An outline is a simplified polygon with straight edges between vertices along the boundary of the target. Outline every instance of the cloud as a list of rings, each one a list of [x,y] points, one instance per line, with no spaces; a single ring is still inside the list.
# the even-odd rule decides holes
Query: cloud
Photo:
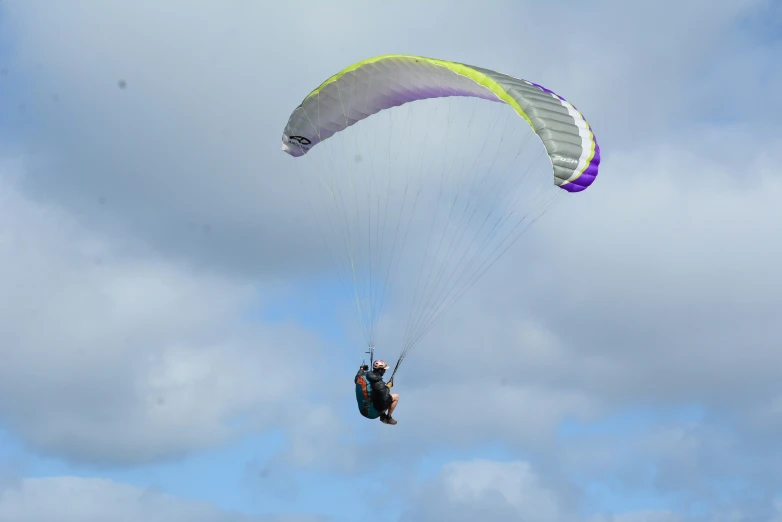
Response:
[[[508,2],[491,10],[470,2],[433,2],[367,9],[363,3],[270,9],[268,5],[228,2],[193,9],[183,2],[111,4],[81,1],[44,8],[32,1],[3,5],[3,48],[0,102],[4,154],[25,159],[19,169],[31,174],[17,183],[3,180],[0,229],[4,299],[0,307],[0,416],[32,449],[91,463],[132,463],[180,455],[255,430],[284,426],[292,438],[284,453],[250,471],[295,486],[289,468],[361,473],[364,453],[381,447],[402,472],[433,448],[501,443],[516,455],[533,449],[550,468],[521,463],[458,464],[448,468],[429,490],[455,518],[488,512],[511,521],[533,504],[545,517],[574,516],[564,493],[575,468],[622,491],[649,491],[711,502],[730,516],[775,513],[769,494],[753,504],[751,487],[771,490],[779,483],[778,360],[780,277],[780,183],[774,151],[780,149],[779,73],[778,6],[770,1],[660,2],[619,9],[615,4]],[[319,275],[327,265],[288,159],[279,150],[279,134],[288,115],[309,89],[344,65],[372,55],[398,51],[425,54],[494,68],[551,86],[583,110],[599,137],[605,157],[596,185],[545,217],[477,286],[405,362],[395,389],[402,395],[395,428],[359,420],[342,374],[323,377],[321,396],[309,403],[305,390],[290,387],[331,353],[295,324],[248,324],[248,307],[274,302],[270,287]],[[707,413],[696,424],[661,423],[627,442],[606,435],[563,444],[555,436],[563,418],[591,425],[636,407],[664,413],[694,403]],[[683,519],[679,511],[637,511],[597,516],[614,521]],[[468,479],[469,474],[504,476],[516,491]],[[745,483],[727,497],[708,477]],[[417,504],[410,516],[437,515]],[[660,468],[650,480],[639,463]],[[273,281],[260,298],[258,280]],[[584,29],[564,31],[563,19]]]
[[[591,514],[556,489],[549,487],[539,476],[531,464],[525,461],[501,462],[479,459],[468,461],[457,461],[446,464],[434,478],[426,482],[411,498],[409,504],[399,520],[414,522],[438,519],[444,519],[456,521],[491,520],[523,521],[592,522],[681,522],[687,519],[679,513],[662,510],[642,510],[617,513],[601,513]]]
[[[203,502],[177,498],[148,489],[143,489],[102,479],[94,479],[70,477],[52,477],[54,478],[24,479],[18,486],[0,491],[0,520],[22,522],[42,522],[52,520],[67,522],[95,522],[109,520],[120,522],[175,522],[179,521],[206,522],[317,522],[326,521],[325,517],[313,514],[251,515],[222,510]]]
[[[573,520],[571,516],[559,504],[557,493],[543,487],[527,462],[513,462],[501,463],[483,460],[466,462],[454,462],[445,466],[435,480],[420,491],[414,498],[400,520],[418,521],[435,520],[468,521],[482,519],[517,521],[537,520],[541,522]]]
[[[767,320],[781,311],[777,297],[782,281],[774,267],[782,260],[782,248],[772,240],[782,219],[778,203],[782,195],[782,180],[774,174],[772,161],[761,150],[746,156],[737,168],[671,147],[661,156],[653,157],[629,179],[620,178],[636,157],[615,157],[605,168],[606,181],[591,192],[573,198],[539,223],[493,270],[410,358],[406,370],[415,373],[414,360],[425,366],[437,364],[445,371],[428,374],[430,378],[466,379],[485,377],[595,391],[604,399],[631,393],[633,400],[703,399],[724,389],[725,378],[751,381],[732,400],[753,399],[774,380],[775,340],[780,334],[780,324]],[[754,174],[748,181],[734,177],[734,168]],[[699,150],[697,141],[688,148]]]
[[[772,497],[762,506],[743,505],[737,502],[720,505],[682,505],[680,509],[636,509],[615,511],[598,509],[583,504],[583,497],[569,497],[546,483],[528,461],[497,461],[477,459],[468,461],[456,461],[446,464],[435,477],[419,485],[399,519],[410,522],[438,519],[461,521],[492,519],[515,521],[551,520],[581,522],[675,522],[717,520],[723,521],[742,520],[780,520],[782,503]]]
[[[245,318],[248,307],[257,303],[258,286],[223,276],[201,272],[167,261],[129,238],[108,238],[82,227],[73,216],[49,204],[32,201],[18,190],[8,175],[0,185],[3,202],[0,223],[0,284],[5,289],[0,322],[0,350],[4,362],[0,371],[0,411],[10,427],[32,447],[57,456],[109,463],[131,462],[170,457],[197,448],[213,445],[252,431],[276,428],[281,405],[306,398],[288,384],[296,379],[298,355],[311,353],[310,362],[318,361],[319,342],[296,325],[281,323],[262,325]]]
[[[588,518],[588,522],[684,522],[686,519],[681,515],[676,513],[661,511],[638,511],[636,512],[631,512],[614,515],[600,515]]]
[[[371,431],[377,439],[370,447],[382,449],[398,462],[411,462],[437,448],[466,448],[499,443],[514,455],[532,452],[546,464],[546,478],[571,485],[573,472],[628,496],[645,493],[681,500],[681,513],[655,513],[655,518],[689,519],[689,502],[712,506],[711,514],[730,509],[755,514],[771,508],[770,496],[780,482],[778,441],[778,352],[775,339],[782,338],[781,324],[768,318],[779,315],[782,281],[775,269],[782,260],[776,229],[781,222],[782,183],[764,146],[725,165],[700,155],[716,137],[705,136],[688,144],[688,151],[670,144],[630,179],[600,187],[547,216],[406,359],[395,384],[401,398],[396,414],[398,426]],[[635,412],[650,419],[642,433],[612,435],[611,419]],[[576,419],[584,428],[609,423],[598,435],[562,440],[557,436],[563,419]],[[618,157],[605,168],[606,178],[619,177],[636,156]],[[685,405],[700,413],[687,421],[665,420]],[[752,134],[728,132],[736,143],[747,144]]]
[[[661,409],[645,414],[632,413],[594,425],[583,424],[573,433],[559,438],[557,449],[546,462],[547,466],[566,471],[570,477],[578,477],[586,491],[603,492],[639,508],[663,506],[687,520],[710,520],[732,513],[753,519],[768,520],[778,509],[780,455],[777,448],[753,448],[753,439],[742,432],[740,421],[726,418],[719,410],[698,416],[690,414],[678,419]],[[607,505],[599,502],[601,495],[589,495],[587,505],[604,511]]]
[[[6,101],[10,112],[17,113],[13,104],[24,103],[33,114],[13,127],[14,143],[21,141],[42,161],[27,165],[33,174],[24,187],[35,195],[75,209],[97,230],[141,237],[162,253],[193,265],[216,265],[235,274],[256,275],[268,270],[279,273],[296,264],[296,271],[313,267],[310,258],[318,259],[319,245],[298,222],[309,214],[299,199],[299,180],[290,175],[277,143],[286,115],[278,98],[282,85],[267,82],[268,73],[287,61],[279,53],[248,47],[240,34],[263,32],[269,39],[282,34],[284,28],[267,17],[265,8],[216,6],[193,10],[182,2],[165,6],[152,2],[129,3],[119,9],[97,2],[76,1],[57,6],[43,15],[29,4],[9,5],[8,24],[19,44],[10,60]],[[234,50],[211,57],[207,40],[217,41]],[[166,28],[170,22],[180,28],[174,37]],[[196,28],[212,27],[210,35]]]
[[[40,158],[26,187],[36,194],[76,208],[94,227],[139,235],[167,255],[252,276],[269,273],[294,277],[304,271],[318,272],[325,260],[289,158],[279,151],[279,135],[290,112],[310,89],[345,64],[371,55],[397,51],[428,54],[488,66],[550,85],[585,110],[609,151],[654,138],[688,114],[692,99],[701,96],[703,74],[689,66],[690,62],[718,55],[727,30],[738,14],[754,8],[758,2],[693,2],[675,7],[676,16],[671,16],[673,1],[638,7],[629,15],[604,3],[589,10],[570,5],[508,2],[526,19],[537,21],[519,32],[516,17],[497,17],[495,12],[462,2],[410,3],[418,15],[411,21],[404,6],[365,12],[360,2],[333,6],[308,6],[292,23],[288,11],[271,9],[262,4],[225,4],[188,9],[185,3],[134,2],[120,5],[81,0],[40,10],[34,0],[6,5],[6,27],[16,43],[8,59],[3,101],[10,114],[24,103],[27,115],[15,116],[12,143],[22,142]],[[591,34],[563,33],[559,27],[562,11],[572,9]],[[512,54],[476,34],[476,27],[491,27],[493,34],[512,34]],[[657,35],[687,31],[689,44],[682,50],[675,40]],[[658,32],[638,30],[653,18]],[[405,44],[399,50],[398,27],[405,27]],[[547,52],[530,52],[544,37]],[[644,100],[643,124],[639,124],[637,104]],[[614,33],[623,45],[599,36]],[[324,31],[329,26],[345,27],[343,31]],[[375,23],[381,16],[387,23],[380,29]]]

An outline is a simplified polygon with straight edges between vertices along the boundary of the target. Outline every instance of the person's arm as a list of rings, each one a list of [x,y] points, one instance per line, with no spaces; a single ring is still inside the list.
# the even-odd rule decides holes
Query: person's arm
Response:
[[[357,382],[358,378],[360,377],[362,373],[368,369],[368,366],[366,365],[361,365],[354,379],[354,382]]]
[[[378,379],[372,383],[372,389],[373,397],[382,398],[383,401],[388,401],[390,397],[390,391],[386,384],[382,379]],[[382,402],[380,400],[378,403]]]

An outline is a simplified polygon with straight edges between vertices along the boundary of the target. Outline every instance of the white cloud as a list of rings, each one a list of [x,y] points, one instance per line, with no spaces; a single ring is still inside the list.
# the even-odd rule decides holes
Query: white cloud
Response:
[[[743,520],[779,520],[781,503],[770,496],[765,504],[742,504],[736,501],[722,504],[707,504],[704,511],[704,505],[682,503],[681,509],[635,509],[611,513],[589,507],[582,497],[567,497],[555,484],[547,482],[527,461],[504,461],[478,460],[452,462],[445,465],[435,477],[418,486],[399,521],[447,520],[460,521],[485,520],[531,521],[636,522],[673,522],[717,520],[725,522]]]
[[[456,462],[446,465],[434,481],[422,488],[414,498],[411,505],[399,519],[408,521],[449,520],[456,522],[478,520],[537,521],[544,522],[551,521],[563,522],[574,519],[561,505],[556,492],[545,487],[527,462],[509,462],[505,463],[483,460]]]
[[[588,522],[683,522],[687,519],[680,514],[664,511],[636,511],[612,515],[600,515],[588,518]]]
[[[173,497],[159,493],[151,489],[143,489],[102,479],[91,479],[71,477],[53,477],[55,478],[25,479],[17,486],[0,491],[0,522],[44,522],[54,520],[65,522],[102,522],[108,520],[119,522],[320,522],[327,518],[316,515],[250,515],[218,509],[207,503]]]

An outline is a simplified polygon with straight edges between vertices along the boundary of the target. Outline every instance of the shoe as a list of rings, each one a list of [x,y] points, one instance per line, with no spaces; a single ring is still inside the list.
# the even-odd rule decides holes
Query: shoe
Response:
[[[396,420],[389,416],[387,416],[384,422],[387,424],[395,425],[397,422]]]

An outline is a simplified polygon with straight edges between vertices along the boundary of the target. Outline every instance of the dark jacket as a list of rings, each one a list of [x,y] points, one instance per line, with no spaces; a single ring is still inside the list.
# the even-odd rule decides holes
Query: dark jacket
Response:
[[[379,411],[384,411],[390,406],[393,400],[389,389],[387,388],[382,376],[379,372],[373,370],[366,372],[366,377],[368,384],[371,388],[371,396],[374,407]]]

